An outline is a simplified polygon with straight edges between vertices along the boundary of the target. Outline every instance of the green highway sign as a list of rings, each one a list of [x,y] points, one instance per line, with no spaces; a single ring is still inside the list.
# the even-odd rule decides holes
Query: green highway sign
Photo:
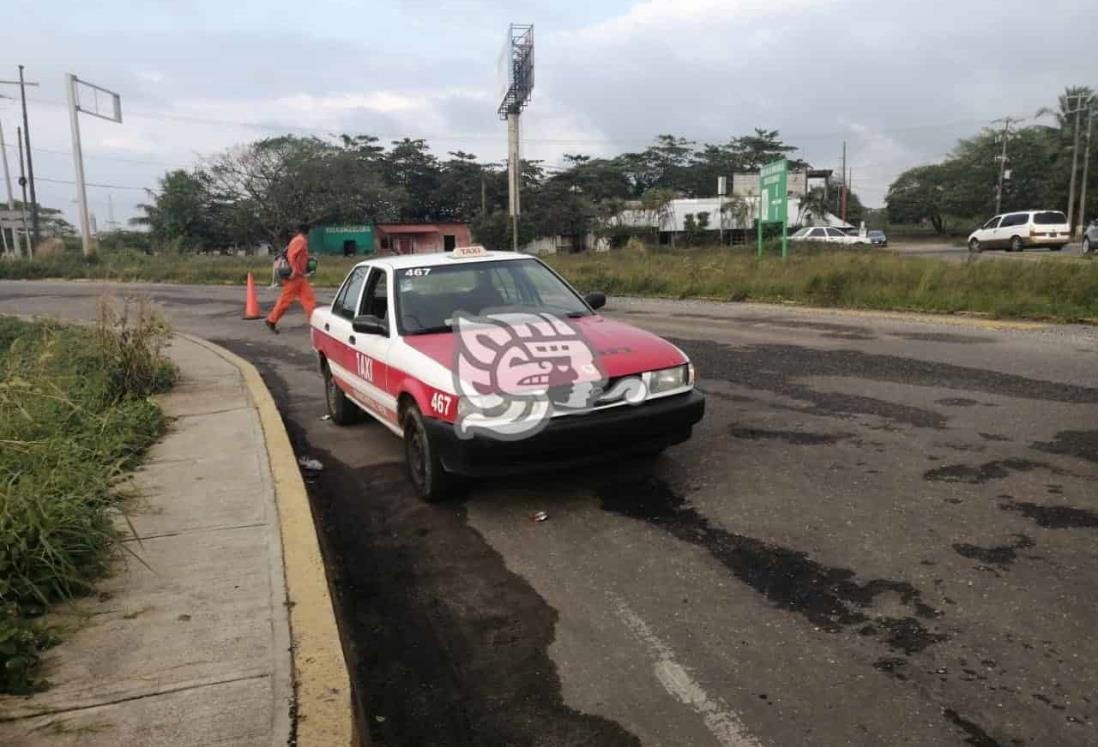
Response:
[[[762,211],[762,222],[787,222],[787,162],[784,158],[762,166],[760,173],[760,189],[763,196]]]
[[[780,223],[782,227],[782,256],[786,257],[788,244],[787,233],[788,203],[788,191],[787,182],[788,164],[786,159],[780,159],[763,165],[760,170],[759,183],[760,198],[758,218],[758,256],[762,256],[763,234],[763,225],[767,223]]]

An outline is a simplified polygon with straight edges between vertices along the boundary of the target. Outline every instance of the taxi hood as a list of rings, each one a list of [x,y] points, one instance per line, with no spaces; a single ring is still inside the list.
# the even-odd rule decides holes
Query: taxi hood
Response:
[[[577,329],[592,350],[596,360],[609,379],[680,365],[688,361],[678,348],[656,335],[619,321],[596,314],[591,316],[568,319],[567,323]],[[449,332],[435,334],[407,336],[402,339],[406,344],[447,368],[452,370],[459,338],[457,334]]]

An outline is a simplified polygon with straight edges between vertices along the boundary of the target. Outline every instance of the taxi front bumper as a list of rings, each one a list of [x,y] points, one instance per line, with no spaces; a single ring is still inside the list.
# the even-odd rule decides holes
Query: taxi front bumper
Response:
[[[429,418],[424,424],[446,470],[456,474],[475,477],[503,475],[542,471],[600,461],[639,452],[654,451],[689,440],[693,426],[704,416],[705,398],[697,389],[686,393],[643,403],[554,418],[534,435],[517,440],[502,440],[479,434],[467,439],[459,438],[453,424]]]

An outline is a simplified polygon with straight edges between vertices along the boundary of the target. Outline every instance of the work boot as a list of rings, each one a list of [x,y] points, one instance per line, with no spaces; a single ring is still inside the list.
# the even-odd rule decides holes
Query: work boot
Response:
[[[271,321],[269,320],[265,320],[265,324],[270,331],[275,334],[279,334],[279,330],[277,328],[276,323]]]

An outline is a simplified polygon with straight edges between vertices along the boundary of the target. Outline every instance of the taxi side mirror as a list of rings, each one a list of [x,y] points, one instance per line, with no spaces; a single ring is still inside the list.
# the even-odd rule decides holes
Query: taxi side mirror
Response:
[[[583,298],[591,308],[595,310],[602,308],[606,303],[606,296],[600,292],[593,292],[588,294]]]
[[[373,315],[361,315],[354,318],[352,322],[352,328],[356,333],[377,335],[387,337],[389,333],[389,327],[386,320]]]

